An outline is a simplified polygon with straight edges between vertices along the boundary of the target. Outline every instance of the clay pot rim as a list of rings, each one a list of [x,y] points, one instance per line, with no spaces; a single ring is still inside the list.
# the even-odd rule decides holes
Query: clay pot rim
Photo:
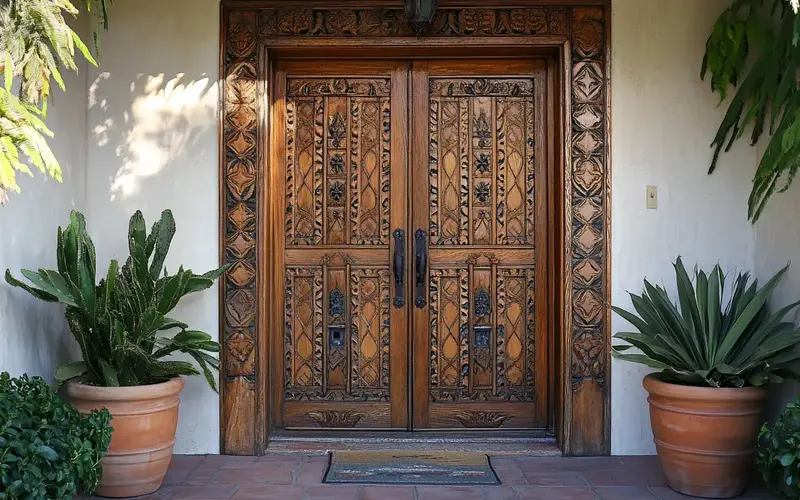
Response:
[[[136,386],[120,387],[104,387],[91,385],[84,383],[84,379],[71,379],[66,383],[68,396],[76,398],[86,401],[125,401],[158,399],[177,394],[184,388],[184,378],[179,376],[161,383]]]
[[[702,400],[760,401],[766,399],[767,392],[766,388],[762,387],[748,386],[740,388],[729,388],[731,387],[720,388],[704,386],[694,386],[671,383],[664,381],[659,378],[657,373],[646,375],[642,383],[644,388],[652,395],[681,398],[679,399]]]

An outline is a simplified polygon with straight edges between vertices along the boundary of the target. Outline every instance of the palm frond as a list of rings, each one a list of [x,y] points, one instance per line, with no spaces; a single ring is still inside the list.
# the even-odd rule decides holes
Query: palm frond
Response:
[[[771,136],[754,177],[752,190],[748,200],[748,218],[755,223],[773,194],[785,191],[792,183],[800,167],[800,82],[797,76],[800,69],[800,25],[795,0],[790,0],[792,8],[786,8],[787,2],[775,2],[770,10],[763,0],[735,0],[718,18],[708,39],[701,70],[701,79],[710,74],[711,90],[719,95],[721,104],[726,100],[731,89],[736,90],[711,145],[715,152],[708,172],[713,174],[723,151],[727,152],[751,127],[750,142],[754,146],[766,132]]]

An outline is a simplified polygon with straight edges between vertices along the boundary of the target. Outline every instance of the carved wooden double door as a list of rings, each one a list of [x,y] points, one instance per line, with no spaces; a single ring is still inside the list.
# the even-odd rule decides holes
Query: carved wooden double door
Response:
[[[335,61],[279,61],[275,70],[272,148],[273,193],[284,198],[273,224],[283,254],[272,256],[284,283],[281,326],[273,332],[273,371],[276,426],[297,429],[386,429],[547,428],[550,424],[547,243],[548,229],[547,156],[547,71],[543,60]]]

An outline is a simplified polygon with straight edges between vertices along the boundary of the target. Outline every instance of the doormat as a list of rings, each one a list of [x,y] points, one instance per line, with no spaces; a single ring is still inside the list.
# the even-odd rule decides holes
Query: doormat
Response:
[[[479,453],[463,452],[409,452],[387,451],[335,451],[332,456],[330,465],[322,483],[369,483],[392,484],[431,484],[454,485],[499,485],[500,481],[492,468],[487,455]]]

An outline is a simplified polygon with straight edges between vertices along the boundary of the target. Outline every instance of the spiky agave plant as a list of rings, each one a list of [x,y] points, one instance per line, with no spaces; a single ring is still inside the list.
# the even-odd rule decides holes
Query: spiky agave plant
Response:
[[[659,369],[664,380],[690,385],[720,387],[758,386],[781,382],[784,376],[794,375],[787,366],[800,358],[797,348],[800,337],[800,329],[784,319],[800,302],[795,302],[772,313],[767,310],[767,300],[789,268],[783,268],[759,290],[757,281],[750,282],[749,273],[739,273],[733,284],[727,304],[723,307],[722,300],[726,293],[725,278],[719,264],[709,273],[695,270],[693,284],[679,256],[674,265],[677,283],[678,305],[671,300],[665,288],[645,280],[642,295],[630,294],[635,313],[613,306],[614,311],[634,326],[639,332],[621,332],[613,336],[629,344],[613,346],[612,351],[615,357]],[[636,347],[641,353],[629,352]]]
[[[130,220],[128,235],[129,256],[121,268],[116,260],[111,261],[105,278],[96,283],[96,266],[95,247],[87,231],[84,217],[81,213],[72,211],[68,228],[58,230],[57,256],[58,270],[23,270],[22,274],[33,286],[28,285],[14,278],[7,269],[5,277],[9,284],[24,289],[41,300],[65,303],[68,325],[81,350],[83,360],[66,364],[57,370],[56,378],[59,382],[84,374],[92,384],[111,387],[141,385],[155,383],[180,375],[195,375],[201,373],[191,362],[162,359],[176,352],[186,353],[197,362],[210,386],[217,390],[212,370],[219,368],[219,360],[209,353],[219,352],[219,346],[208,333],[188,329],[188,325],[167,316],[185,295],[209,288],[224,271],[225,266],[199,276],[181,267],[173,276],[167,273],[164,264],[175,230],[175,223],[171,211],[165,210],[148,235],[143,215],[138,210]],[[176,331],[173,337],[166,334]]]

